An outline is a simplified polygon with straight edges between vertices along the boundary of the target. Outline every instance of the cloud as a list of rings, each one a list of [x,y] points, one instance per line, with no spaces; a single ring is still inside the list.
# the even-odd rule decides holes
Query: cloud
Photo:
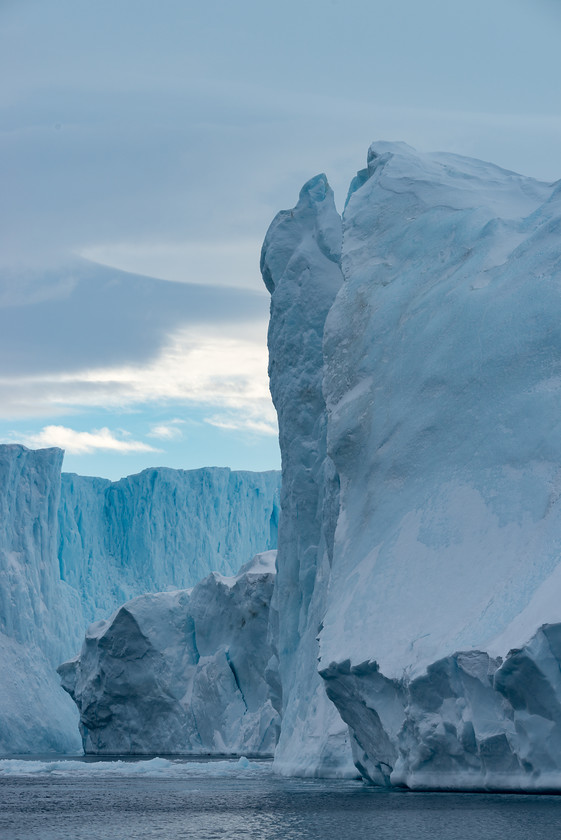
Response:
[[[0,418],[53,417],[99,408],[104,410],[127,411],[142,409],[148,406],[184,405],[187,415],[189,407],[199,407],[210,411],[207,422],[215,426],[243,429],[262,434],[276,433],[276,416],[269,393],[267,371],[266,325],[264,321],[244,324],[224,325],[222,329],[203,325],[181,329],[171,335],[158,355],[144,364],[96,367],[74,372],[20,376],[0,376]],[[174,428],[169,422],[159,425]]]
[[[0,251],[3,259],[45,262],[46,254],[127,247],[147,239],[170,244],[170,253],[154,254],[154,243],[146,249],[146,261],[175,262],[174,242],[261,238],[274,212],[293,201],[304,179],[325,170],[342,201],[353,169],[362,165],[368,145],[376,137],[401,138],[420,148],[443,148],[479,156],[545,178],[557,177],[559,140],[557,30],[551,23],[558,0],[536,2],[501,0],[458,5],[435,0],[382,4],[361,0],[348,4],[315,0],[270,5],[247,0],[232,4],[199,3],[167,2],[165,14],[138,0],[45,3],[38,0],[0,5],[0,73],[11,82],[0,91],[0,163],[4,202],[0,201]],[[527,61],[521,62],[513,44],[523,44]],[[376,51],[370,48],[373,26],[379,35]],[[337,63],[324,60],[342,51],[345,59]],[[499,113],[506,112],[506,125],[495,124]]]
[[[262,435],[271,435],[276,436],[278,433],[277,425],[273,418],[266,418],[260,419],[248,416],[244,417],[231,414],[222,415],[218,414],[205,418],[205,422],[215,427],[227,430],[253,432]]]
[[[142,442],[130,439],[129,433],[121,430],[116,434],[106,427],[88,432],[82,432],[60,425],[51,425],[44,427],[38,434],[23,436],[14,434],[18,441],[32,448],[59,447],[72,454],[88,454],[98,450],[118,452],[122,454],[144,452],[158,452],[162,451]]]
[[[172,282],[131,274],[82,260],[77,261],[58,270],[24,274],[25,284],[18,273],[0,275],[0,375],[18,375],[77,371],[89,368],[146,362],[157,355],[171,333],[189,324],[219,324],[266,318],[268,302],[260,283],[256,291]]]
[[[167,421],[167,423],[152,425],[150,431],[147,436],[163,440],[176,440],[182,438],[183,434],[179,426],[185,424],[185,421],[177,418]]]
[[[85,247],[79,252],[81,257],[96,263],[117,268],[127,272],[149,275],[173,282],[197,284],[216,287],[232,287],[249,290],[254,293],[260,293],[265,297],[266,293],[259,274],[259,256],[262,242],[259,238],[238,237],[234,239],[223,239],[218,235],[211,241],[183,241],[142,239],[103,244]]]

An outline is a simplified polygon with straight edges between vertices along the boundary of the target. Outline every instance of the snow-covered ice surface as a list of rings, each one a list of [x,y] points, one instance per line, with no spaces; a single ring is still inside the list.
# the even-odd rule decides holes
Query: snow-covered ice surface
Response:
[[[322,390],[322,343],[325,318],[343,279],[340,266],[341,224],[326,177],[321,175],[304,185],[296,208],[278,214],[268,230],[262,250],[261,271],[272,301],[268,339],[270,388],[279,419],[279,436],[282,460],[282,485],[277,568],[271,625],[278,654],[280,680],[278,706],[282,711],[281,737],[275,754],[275,770],[292,775],[347,775],[353,773],[347,728],[326,696],[317,672],[317,634],[324,611],[338,501],[338,479],[326,449],[326,413]]]
[[[353,731],[355,758],[367,776],[377,783],[458,787],[561,787],[559,630],[561,619],[561,434],[561,184],[543,184],[482,162],[445,154],[421,155],[403,144],[376,143],[370,149],[367,168],[353,182],[343,220],[342,265],[345,281],[326,320],[324,345],[324,391],[328,412],[328,450],[340,477],[340,503],[327,608],[320,638],[321,665],[329,693]]]
[[[87,754],[238,754],[272,756],[278,735],[279,717],[272,704],[270,687],[265,677],[273,652],[267,636],[269,609],[275,574],[275,550],[256,556],[232,578],[213,573],[190,590],[141,596],[120,607],[109,619],[89,626],[81,654],[58,668],[63,685],[78,705],[84,749]]]
[[[218,468],[188,471],[155,469],[115,482],[61,474],[62,451],[57,449],[30,450],[18,445],[1,445],[0,450],[0,718],[0,753],[77,752],[80,748],[76,707],[60,686],[56,666],[79,650],[87,623],[108,614],[127,599],[146,592],[191,586],[213,569],[231,575],[257,551],[276,548],[279,473],[234,472]]]

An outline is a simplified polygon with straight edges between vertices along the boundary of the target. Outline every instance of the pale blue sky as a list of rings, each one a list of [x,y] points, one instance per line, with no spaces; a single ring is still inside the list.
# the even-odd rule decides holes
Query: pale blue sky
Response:
[[[557,0],[391,0],[288,0],[276,4],[254,0],[149,0],[0,0],[0,363],[0,438],[36,445],[66,443],[65,469],[115,478],[157,463],[186,468],[215,464],[255,470],[279,466],[274,414],[267,393],[265,340],[268,303],[258,272],[260,244],[274,213],[294,204],[303,181],[325,170],[341,207],[350,180],[374,139],[401,139],[423,150],[443,149],[479,157],[545,180],[561,178],[561,7]]]

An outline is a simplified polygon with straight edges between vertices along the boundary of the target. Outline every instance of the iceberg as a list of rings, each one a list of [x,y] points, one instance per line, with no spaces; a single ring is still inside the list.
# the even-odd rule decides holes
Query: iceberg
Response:
[[[296,206],[277,215],[264,240],[260,269],[272,299],[268,342],[271,393],[278,413],[282,468],[280,518],[277,474],[152,470],[115,483],[60,474],[60,451],[1,447],[0,664],[10,677],[1,684],[0,752],[73,748],[76,712],[54,679],[54,664],[74,653],[86,622],[92,622],[81,655],[60,667],[64,685],[79,705],[84,746],[90,752],[178,752],[274,755],[274,771],[289,776],[361,776],[378,786],[428,789],[561,791],[561,437],[558,432],[561,391],[561,183],[547,184],[471,159],[442,153],[420,154],[403,143],[374,143],[363,170],[353,179],[341,220],[324,174],[305,183]],[[269,552],[238,573],[241,561],[278,544],[275,577]]]
[[[157,468],[117,481],[61,474],[63,452],[58,449],[30,450],[20,445],[1,445],[0,450],[0,666],[4,675],[0,683],[0,755],[52,752],[73,753],[81,751],[77,709],[60,685],[55,667],[79,650],[87,624],[109,614],[128,599],[148,592],[189,587],[214,570],[230,576],[257,551],[276,548],[279,476],[276,472],[255,473],[216,468],[186,471]]]
[[[273,706],[270,686],[265,678],[273,655],[267,632],[275,569],[275,550],[257,555],[232,578],[213,573],[191,589],[140,596],[122,606],[107,620],[90,625],[80,654],[58,668],[62,684],[80,709],[80,726],[85,754],[179,754],[272,756],[278,735],[279,717]]]
[[[313,721],[297,712],[298,726],[290,724],[294,697],[308,698],[312,678],[303,676],[296,663],[319,655],[319,671],[328,695],[349,728],[355,767],[374,784],[415,788],[544,790],[561,788],[559,677],[561,499],[561,439],[557,433],[561,389],[560,276],[561,185],[540,182],[480,161],[449,154],[421,154],[402,143],[374,143],[365,168],[353,179],[342,220],[341,283],[326,314],[323,297],[303,299],[301,289],[332,276],[312,258],[323,249],[324,236],[307,208],[307,228],[295,245],[283,231],[303,217],[307,191],[329,190],[322,175],[305,187],[297,209],[276,219],[263,247],[266,258],[277,227],[283,235],[264,278],[273,293],[270,330],[271,388],[279,414],[283,475],[276,600],[293,632],[279,648],[284,717],[278,753],[286,771],[298,772],[298,741]],[[321,511],[333,504],[334,538],[325,540],[327,564],[319,551],[321,528],[307,530],[312,518],[301,515],[298,478],[318,476],[311,465],[314,455],[330,468],[308,495]],[[303,371],[326,401],[315,427],[290,426],[290,415],[307,417],[307,393],[296,407],[287,387],[280,389],[279,363],[296,381]],[[323,350],[305,355],[301,345],[322,313]],[[307,740],[307,773],[323,772],[322,741]],[[275,276],[281,278],[292,257],[299,270],[288,271],[283,306],[275,305]],[[306,618],[314,620],[320,645],[307,629]],[[286,532],[293,534],[293,551],[284,551]],[[334,212],[327,227],[337,229]]]
[[[558,500],[560,445],[556,434],[561,338],[556,325],[561,308],[559,285],[561,194],[560,186],[544,184],[485,163],[447,154],[421,155],[402,144],[377,143],[369,151],[368,168],[353,185],[344,216],[343,269],[346,281],[327,319],[324,346],[329,448],[342,484],[329,599],[319,648],[329,691],[346,722],[362,718],[353,733],[355,757],[367,776],[378,783],[444,786],[504,788],[505,774],[517,779],[514,786],[531,788],[548,764],[512,761],[520,753],[513,733],[520,728],[498,688],[513,663],[508,650],[525,648],[542,624],[561,620],[557,606],[532,609],[533,621],[520,619],[540,590],[552,583],[558,566],[561,529]],[[519,692],[529,668],[514,671]],[[470,750],[476,755],[473,773],[464,772]],[[428,719],[437,731],[432,749],[427,735]],[[449,770],[441,774],[443,745]],[[549,666],[537,656],[538,670]],[[488,689],[486,669],[495,689]],[[483,759],[490,748],[494,761]]]

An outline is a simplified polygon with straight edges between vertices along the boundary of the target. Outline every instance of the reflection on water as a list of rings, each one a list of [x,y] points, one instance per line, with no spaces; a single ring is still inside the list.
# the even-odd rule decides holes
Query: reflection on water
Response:
[[[533,796],[388,792],[370,788],[357,781],[285,780],[273,776],[268,765],[240,767],[232,763],[229,773],[219,768],[209,772],[197,765],[183,775],[181,767],[168,773],[161,767],[159,776],[142,773],[83,773],[63,770],[35,775],[0,774],[0,837],[4,840],[87,840],[134,840],[194,838],[198,840],[261,838],[265,840],[345,840],[349,838],[375,838],[379,840],[470,840],[480,837],[492,840],[552,840],[561,835],[561,796]]]

